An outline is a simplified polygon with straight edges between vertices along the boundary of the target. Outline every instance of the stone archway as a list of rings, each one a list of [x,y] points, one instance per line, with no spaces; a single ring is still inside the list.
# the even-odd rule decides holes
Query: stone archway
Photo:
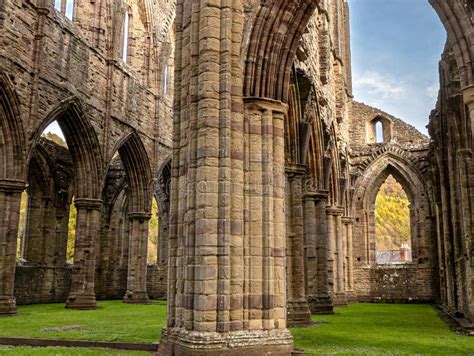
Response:
[[[71,156],[75,173],[75,202],[77,213],[74,258],[74,266],[72,277],[70,294],[66,302],[66,307],[76,309],[93,309],[96,305],[94,287],[95,265],[95,241],[99,233],[100,223],[100,211],[102,203],[100,196],[100,183],[103,170],[103,161],[98,140],[93,127],[89,121],[80,100],[74,96],[58,104],[48,115],[32,136],[33,142],[37,142],[45,128],[51,123],[56,120],[64,134]]]
[[[434,285],[434,247],[432,241],[433,229],[429,221],[431,215],[430,204],[428,196],[428,188],[419,171],[410,160],[409,156],[404,156],[388,151],[375,157],[356,182],[352,199],[354,219],[353,239],[354,245],[353,257],[355,262],[355,273],[357,277],[355,284],[354,298],[358,300],[411,301],[411,300],[430,301],[434,300],[437,294]],[[407,194],[410,205],[411,216],[410,220],[413,257],[413,262],[401,265],[378,265],[376,261],[375,210],[375,200],[381,186],[391,174]]]
[[[151,201],[153,194],[152,188],[153,184],[150,162],[144,146],[138,135],[134,131],[124,137],[117,146],[117,150],[123,163],[127,185],[128,208],[127,215],[127,224],[129,224],[129,254],[127,284],[127,290],[123,299],[125,303],[139,304],[148,302],[148,297],[146,289],[147,281],[148,224],[151,216]]]
[[[4,251],[0,256],[0,310],[0,314],[16,314],[16,303],[13,295],[19,218],[21,194],[25,187],[26,157],[25,146],[25,139],[20,112],[20,104],[14,88],[6,74],[0,72],[0,133],[3,142],[0,146],[0,243],[5,246]]]

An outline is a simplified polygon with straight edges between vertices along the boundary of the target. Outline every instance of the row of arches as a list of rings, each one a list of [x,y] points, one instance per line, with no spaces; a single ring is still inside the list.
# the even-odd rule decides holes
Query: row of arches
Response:
[[[95,306],[95,293],[94,286],[96,259],[99,255],[110,261],[111,254],[100,250],[100,244],[113,248],[123,258],[128,253],[128,261],[120,266],[128,267],[128,294],[134,303],[146,297],[146,278],[148,239],[148,224],[151,217],[153,199],[159,196],[163,206],[169,204],[168,190],[162,186],[158,191],[146,150],[138,134],[130,130],[116,145],[114,158],[107,166],[102,158],[97,137],[78,99],[74,98],[63,101],[48,117],[32,137],[33,144],[29,153],[25,152],[24,138],[22,133],[18,101],[8,78],[3,74],[0,87],[3,92],[1,125],[3,142],[0,146],[2,157],[9,158],[3,161],[1,183],[4,202],[12,205],[16,218],[12,218],[13,210],[6,209],[4,222],[9,224],[10,234],[2,235],[11,250],[8,259],[3,259],[2,271],[14,270],[18,240],[12,235],[17,235],[22,192],[27,186],[28,200],[25,221],[25,238],[21,240],[21,256],[29,263],[42,266],[64,267],[66,260],[66,250],[70,209],[73,203],[76,211],[74,261],[71,290],[68,302],[69,307],[90,308]],[[55,120],[64,134],[66,147],[59,147],[40,135]],[[122,219],[122,225],[115,234],[117,241],[107,241],[111,219]],[[3,293],[13,293],[14,273],[8,277],[11,283]],[[105,194],[115,183],[116,192],[110,198]],[[112,179],[118,165],[119,179]],[[134,291],[142,296],[135,301]],[[135,283],[138,275],[142,279],[139,284]]]

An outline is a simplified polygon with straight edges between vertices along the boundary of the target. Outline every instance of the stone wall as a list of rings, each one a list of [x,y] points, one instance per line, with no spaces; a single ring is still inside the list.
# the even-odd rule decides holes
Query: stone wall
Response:
[[[354,101],[352,109],[350,137],[351,141],[351,200],[353,215],[353,233],[354,289],[349,293],[351,300],[389,301],[431,301],[437,299],[439,289],[435,286],[436,278],[434,271],[436,243],[434,236],[435,229],[429,196],[430,186],[425,179],[429,168],[429,139],[407,123],[378,109]],[[375,238],[375,200],[380,187],[390,174],[401,184],[410,202],[410,222],[413,259],[411,263],[400,265],[377,265],[375,258],[376,245]],[[372,133],[373,119],[383,120],[384,142],[376,143],[368,140]]]
[[[20,263],[16,267],[14,295],[18,305],[42,303],[60,303],[65,302],[69,294],[71,286],[71,279],[72,265],[67,265],[62,268],[56,268],[36,266],[30,266],[26,264]],[[167,281],[166,270],[155,264],[149,264],[147,275],[147,288],[149,299],[165,299],[167,292]],[[113,285],[106,284],[101,286],[106,292],[97,294],[97,299],[121,299],[125,295],[127,284],[127,269],[120,269],[115,271]],[[96,275],[100,275],[100,270],[98,270]]]
[[[437,295],[437,287],[435,283],[434,268],[407,264],[391,266],[383,265],[363,266],[356,269],[356,289],[353,293],[349,293],[349,299],[353,301],[368,302],[387,302],[402,303],[425,302],[434,302]]]

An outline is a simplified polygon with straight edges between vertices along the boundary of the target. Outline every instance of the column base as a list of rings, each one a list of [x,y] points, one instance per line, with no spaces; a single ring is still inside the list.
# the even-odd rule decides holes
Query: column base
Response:
[[[70,294],[66,302],[65,307],[69,309],[90,310],[96,309],[97,305],[96,304],[96,299],[95,295]]]
[[[123,303],[132,304],[148,304],[149,300],[148,296],[146,292],[138,292],[127,291],[124,296],[123,299]]]
[[[308,326],[312,324],[311,317],[311,313],[307,300],[292,300],[287,302],[287,323],[288,327],[299,327]]]
[[[165,328],[162,333],[162,337],[159,346],[158,355],[167,356],[221,356],[225,354],[227,356],[265,356],[269,355],[282,356],[290,356],[293,350],[293,344],[292,337],[287,329],[267,331],[261,330],[255,330],[237,331],[224,333],[191,331],[181,328]]]
[[[332,302],[332,300],[330,296],[311,296],[313,297],[308,297],[308,303],[312,314],[325,315],[330,315],[334,314],[334,306]]]
[[[14,297],[0,297],[0,316],[8,316],[15,315],[17,311],[16,310],[16,301]]]

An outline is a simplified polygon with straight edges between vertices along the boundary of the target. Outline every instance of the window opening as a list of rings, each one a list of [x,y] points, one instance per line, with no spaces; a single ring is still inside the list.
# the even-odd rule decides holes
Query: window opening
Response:
[[[412,248],[410,218],[410,204],[406,193],[401,185],[390,175],[380,188],[376,198],[375,208],[376,260],[377,264],[400,264],[412,262]]]
[[[128,57],[128,49],[129,37],[129,33],[130,17],[128,9],[125,13],[124,18],[124,26],[123,41],[123,45],[122,58],[123,62],[127,63]]]
[[[149,221],[149,227],[148,250],[148,263],[157,263],[158,246],[159,236],[159,223],[158,210],[158,206],[157,202],[155,198],[153,198],[152,205],[151,217]]]
[[[385,142],[384,138],[384,134],[383,125],[381,121],[377,121],[375,125],[376,141],[376,143],[383,143]]]

